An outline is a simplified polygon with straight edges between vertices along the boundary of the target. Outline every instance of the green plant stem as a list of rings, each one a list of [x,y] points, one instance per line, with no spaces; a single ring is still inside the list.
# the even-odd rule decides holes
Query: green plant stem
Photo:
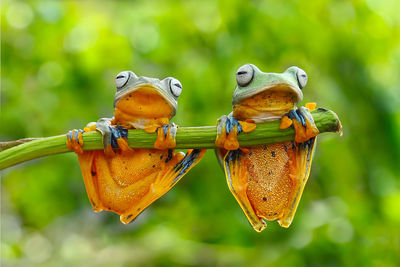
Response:
[[[45,138],[39,138],[32,141],[32,138],[0,143],[1,152],[0,153],[0,170],[33,159],[50,155],[71,152],[66,146],[66,134]],[[274,121],[258,124],[256,129],[249,133],[241,133],[238,138],[241,147],[247,147],[256,145],[276,143],[293,140],[295,133],[293,127],[283,130],[279,129],[280,121]],[[196,148],[213,149],[217,148],[214,142],[216,138],[216,126],[205,126],[201,127],[179,127],[176,136],[176,149]],[[321,108],[312,112],[315,123],[321,133],[326,132],[341,132],[341,124],[336,114],[332,111]],[[129,130],[128,139],[129,146],[133,148],[152,148],[156,138],[156,133],[150,134],[142,130],[134,129],[136,130]],[[83,150],[96,150],[103,149],[101,133],[94,131],[85,133],[83,136],[84,143]]]

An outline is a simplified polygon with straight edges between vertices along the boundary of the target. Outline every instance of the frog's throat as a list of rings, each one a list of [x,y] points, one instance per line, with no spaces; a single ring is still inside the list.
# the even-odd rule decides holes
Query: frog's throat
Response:
[[[299,101],[299,95],[291,88],[285,85],[280,84],[263,90],[252,91],[241,101],[237,101],[233,106],[233,113],[234,117],[240,120],[251,120],[257,123],[268,121],[277,120],[296,106]]]
[[[244,100],[264,91],[270,90],[274,90],[287,91],[293,93],[296,97],[296,104],[302,100],[303,98],[303,94],[301,90],[302,89],[297,88],[290,84],[281,82],[279,83],[274,83],[267,86],[262,87],[254,89],[248,90],[239,91],[238,93],[234,94],[232,100],[232,104],[233,106]]]
[[[152,89],[156,92],[158,93],[168,102],[171,107],[173,112],[172,115],[173,117],[176,113],[177,107],[178,105],[177,100],[170,95],[165,92],[164,90],[153,84],[149,83],[142,83],[126,89],[122,91],[116,93],[114,99],[114,108],[115,108],[120,100],[131,93],[140,89],[146,88],[147,89]]]

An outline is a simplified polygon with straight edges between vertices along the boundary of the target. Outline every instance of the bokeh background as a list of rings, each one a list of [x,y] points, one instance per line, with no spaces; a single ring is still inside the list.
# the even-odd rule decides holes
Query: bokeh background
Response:
[[[243,1],[239,0],[199,1],[20,1],[2,0],[1,21],[1,140],[58,135],[113,113],[114,76],[122,70],[132,70],[139,75],[163,78],[169,76],[177,77],[184,85],[175,122],[183,126],[214,125],[219,116],[230,112],[237,68],[246,63],[254,63],[265,72],[282,72],[291,65],[297,65],[308,72],[309,82],[304,91],[305,101],[316,101],[320,106],[337,111],[344,128],[344,135],[329,133],[320,136],[309,181],[290,229],[280,228],[276,222],[269,222],[266,230],[260,234],[253,231],[227,187],[224,175],[219,167],[212,151],[173,189],[127,226],[121,224],[117,215],[108,212],[94,213],[87,198],[77,159],[72,152],[31,161],[3,171],[1,179],[1,261],[4,266],[151,266],[155,265],[218,266],[399,266],[400,262],[400,22],[400,2],[396,0],[340,1]]]

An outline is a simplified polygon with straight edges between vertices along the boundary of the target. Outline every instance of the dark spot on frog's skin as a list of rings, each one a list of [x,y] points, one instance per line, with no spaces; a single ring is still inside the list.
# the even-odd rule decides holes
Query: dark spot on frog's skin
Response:
[[[252,156],[252,152],[251,151],[248,155],[248,156]]]
[[[295,150],[296,149],[296,145],[295,145],[294,141],[291,141],[292,146],[292,150]]]
[[[127,170],[128,169],[125,165],[125,170]]]
[[[273,215],[277,215],[276,211]]]
[[[263,150],[267,150],[267,146],[265,144],[263,147]]]
[[[128,220],[134,215],[131,214],[127,216],[126,219]]]
[[[266,201],[268,199],[265,197],[263,197],[263,201]]]
[[[270,175],[274,172],[271,171],[269,171],[268,174]]]
[[[275,151],[271,151],[272,158],[273,157],[277,156],[276,155]]]
[[[91,171],[91,175],[94,176],[97,174],[95,171]]]
[[[165,159],[165,163],[168,163],[172,158],[172,149],[168,149],[168,156],[166,160]]]
[[[152,168],[155,168],[155,165],[152,165]]]
[[[160,160],[162,160],[163,156],[164,155],[160,155]]]
[[[284,149],[286,153],[288,149],[286,145],[284,145]]]
[[[150,153],[147,155],[152,156],[152,154]]]
[[[141,209],[142,208],[138,208],[137,211],[140,211]]]

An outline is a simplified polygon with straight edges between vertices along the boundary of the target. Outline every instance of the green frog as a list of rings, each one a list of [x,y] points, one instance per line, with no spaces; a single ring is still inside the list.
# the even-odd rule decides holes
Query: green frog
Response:
[[[239,204],[253,228],[260,233],[266,226],[264,220],[277,220],[282,227],[289,227],[291,223],[309,175],[317,136],[319,132],[310,113],[316,107],[315,103],[309,103],[304,107],[296,107],[303,97],[302,90],[306,84],[308,77],[304,70],[294,66],[290,67],[284,73],[264,73],[253,64],[246,64],[238,69],[236,76],[237,86],[233,95],[233,113],[220,117],[217,123],[217,137],[215,143],[220,149],[215,150],[217,157],[224,170],[229,188]],[[237,137],[240,132],[249,132],[255,129],[258,123],[274,120],[281,120],[280,129],[294,127],[296,133],[294,141],[246,148],[240,148]]]
[[[175,115],[178,105],[177,100],[182,91],[182,85],[177,79],[169,77],[162,80],[140,76],[131,71],[124,71],[117,75],[115,81],[117,90],[114,99],[114,116],[110,118],[103,118],[94,123],[90,123],[82,130],[73,130],[68,133],[66,143],[69,148],[75,151],[78,157],[88,197],[95,211],[108,210],[119,214],[121,222],[126,224],[132,221],[147,207],[170,190],[186,173],[200,161],[206,150],[191,149],[185,154],[181,152],[175,153],[174,149],[176,145],[175,138],[177,127],[174,123],[170,123],[170,119]],[[128,129],[142,129],[149,133],[157,132],[157,138],[154,144],[154,149],[131,149],[127,143]],[[104,150],[83,151],[83,132],[96,131],[102,133]]]

